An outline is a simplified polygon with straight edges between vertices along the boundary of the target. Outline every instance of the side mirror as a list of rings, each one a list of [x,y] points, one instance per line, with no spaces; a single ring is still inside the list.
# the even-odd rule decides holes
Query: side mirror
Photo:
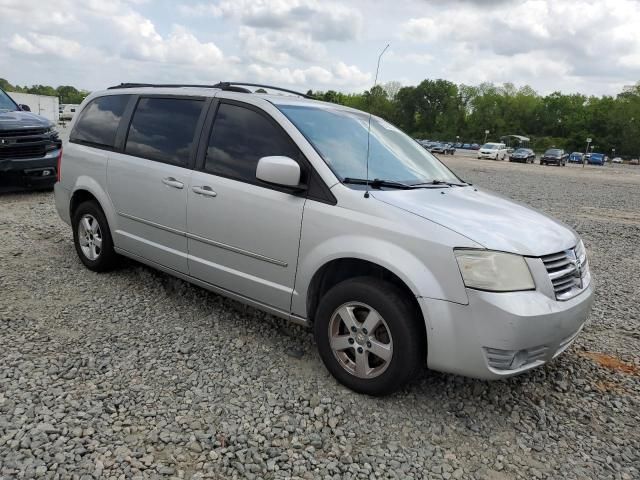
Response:
[[[18,106],[22,111],[26,111],[30,112],[31,110],[29,106],[25,104],[19,104]]]
[[[288,187],[300,188],[304,188],[300,183],[301,170],[299,164],[291,158],[283,156],[268,156],[260,159],[257,165],[256,172],[256,178],[267,183]]]

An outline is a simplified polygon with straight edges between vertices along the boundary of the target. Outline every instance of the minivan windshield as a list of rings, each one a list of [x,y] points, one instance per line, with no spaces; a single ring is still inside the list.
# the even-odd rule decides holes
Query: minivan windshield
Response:
[[[17,110],[17,105],[13,101],[4,91],[0,89],[0,111],[13,111]]]
[[[491,143],[487,143],[482,146],[482,149],[497,149],[499,145]]]
[[[369,142],[369,165],[367,177],[367,152],[368,142],[367,135],[369,115],[363,112],[330,107],[291,105],[282,104],[276,106],[300,131],[309,141],[335,174],[343,181],[347,179],[379,179],[411,185],[436,181],[456,183],[462,181],[417,142],[389,123],[375,116],[371,116],[371,132]]]

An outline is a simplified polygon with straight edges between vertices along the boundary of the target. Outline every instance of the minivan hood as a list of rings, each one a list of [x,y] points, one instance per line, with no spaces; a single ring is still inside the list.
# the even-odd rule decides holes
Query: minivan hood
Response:
[[[488,249],[508,252],[529,256],[538,256],[554,253],[574,247],[577,242],[577,235],[571,228],[544,214],[524,205],[491,192],[481,190],[474,187],[453,187],[449,188],[432,188],[405,190],[389,190],[372,192],[372,197],[436,223],[467,237]]]
[[[48,119],[30,112],[24,111],[12,111],[8,112],[0,112],[0,131],[5,130],[12,130],[24,128],[43,128],[51,126],[52,124]]]

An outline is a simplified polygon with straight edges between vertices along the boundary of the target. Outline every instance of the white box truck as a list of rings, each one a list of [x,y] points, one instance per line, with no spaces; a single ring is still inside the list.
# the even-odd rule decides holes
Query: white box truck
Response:
[[[15,92],[7,92],[9,95],[16,103],[28,106],[31,112],[46,118],[55,123],[57,123],[59,119],[59,98],[54,96],[49,96]]]

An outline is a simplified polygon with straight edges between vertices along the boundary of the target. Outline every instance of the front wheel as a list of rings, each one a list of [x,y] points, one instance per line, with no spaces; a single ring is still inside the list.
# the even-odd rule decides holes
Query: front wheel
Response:
[[[379,396],[388,394],[398,389],[417,374],[425,359],[426,341],[418,312],[406,294],[394,284],[370,277],[359,277],[342,282],[330,289],[321,300],[315,317],[314,332],[320,355],[326,367],[339,382],[356,392]]]

